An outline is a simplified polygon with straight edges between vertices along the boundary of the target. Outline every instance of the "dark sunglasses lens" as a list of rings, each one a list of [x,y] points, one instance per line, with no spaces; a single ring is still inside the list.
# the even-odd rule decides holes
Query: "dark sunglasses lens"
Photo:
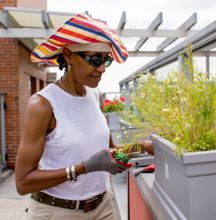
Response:
[[[109,58],[105,59],[104,65],[105,67],[109,67],[111,64],[113,60],[112,58],[108,57]]]
[[[91,63],[90,64],[94,67],[98,67],[103,63],[103,59],[101,58],[96,57],[92,57],[91,59]]]
[[[104,59],[102,58],[97,57],[93,57],[91,60],[91,65],[94,67],[98,67],[103,64],[104,64],[105,67],[109,67],[111,64],[113,60],[111,57],[108,57]]]

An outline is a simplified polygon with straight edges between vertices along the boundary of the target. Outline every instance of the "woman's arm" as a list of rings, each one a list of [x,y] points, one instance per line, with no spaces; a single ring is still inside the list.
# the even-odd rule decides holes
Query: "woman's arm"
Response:
[[[24,126],[24,130],[20,145],[17,153],[15,174],[16,178],[16,184],[18,193],[22,195],[43,190],[54,186],[67,181],[67,176],[64,168],[56,170],[39,170],[38,165],[44,150],[45,140],[48,128],[52,118],[52,108],[47,100],[37,95],[33,95],[30,99],[28,105],[26,114],[26,118]],[[75,165],[75,169],[77,174],[78,175],[85,172],[85,168],[83,164]]]

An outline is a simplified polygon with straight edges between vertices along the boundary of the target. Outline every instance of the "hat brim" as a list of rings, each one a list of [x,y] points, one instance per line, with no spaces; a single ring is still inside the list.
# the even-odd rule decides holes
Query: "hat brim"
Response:
[[[116,62],[121,63],[125,62],[128,56],[128,53],[119,36],[113,31],[109,27],[106,22],[96,19],[92,18],[87,15],[83,14],[77,14],[64,23],[55,33],[51,35],[47,41],[37,46],[34,50],[31,55],[31,62],[44,63],[51,65],[57,65],[57,57],[60,52],[62,52],[62,49],[67,46],[76,48],[76,52],[80,47],[80,50],[86,46],[91,46],[88,48],[96,48],[96,44],[104,44],[108,45],[109,49],[109,54]],[[88,51],[94,51],[93,50]]]

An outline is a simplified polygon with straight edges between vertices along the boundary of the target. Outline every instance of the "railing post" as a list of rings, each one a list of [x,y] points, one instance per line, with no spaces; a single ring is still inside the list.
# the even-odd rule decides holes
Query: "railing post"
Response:
[[[0,93],[0,107],[1,117],[0,115],[1,119],[1,164],[0,164],[2,168],[6,165],[6,149],[5,132],[5,108],[4,110],[5,96],[4,98],[5,94],[4,93]]]
[[[210,69],[210,62],[209,51],[207,51],[206,54],[206,74],[208,79],[209,79]]]
[[[120,93],[123,94],[123,84],[121,84],[120,87]]]
[[[129,83],[128,81],[125,85],[125,93],[126,107],[127,112],[130,108],[130,104],[129,95],[130,91],[129,87]]]
[[[193,80],[193,58],[188,56],[188,54],[184,53],[180,54],[179,53],[178,60],[179,66],[179,70],[183,72],[188,80],[191,81]]]
[[[137,88],[138,82],[137,84],[137,80],[135,77],[133,80],[133,91]],[[134,115],[138,115],[138,110],[136,106],[133,106],[133,111]]]

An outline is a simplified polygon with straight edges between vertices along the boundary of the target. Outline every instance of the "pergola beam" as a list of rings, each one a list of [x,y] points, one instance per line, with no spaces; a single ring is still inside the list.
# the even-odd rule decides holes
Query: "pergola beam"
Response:
[[[41,13],[41,19],[43,24],[46,29],[53,28],[54,27],[49,17],[49,15],[46,10],[42,10]]]
[[[22,38],[18,40],[27,48],[31,51],[37,46],[37,43],[33,40],[35,39],[31,39],[27,38],[29,39]]]
[[[49,36],[54,32],[54,29],[49,29],[31,28],[11,28],[4,30],[5,29],[0,29],[0,38],[42,38],[46,39]]]
[[[157,51],[128,51],[130,57],[156,57],[162,53],[163,52]]]
[[[126,13],[124,10],[123,12],[120,19],[118,26],[118,30],[123,30],[125,26],[126,22]]]
[[[193,15],[189,17],[183,24],[179,26],[178,30],[188,30],[197,23],[197,13],[193,13],[195,14],[191,14]],[[162,51],[172,43],[178,39],[179,38],[172,37],[174,38],[167,38],[162,42],[161,43],[161,44],[157,46],[157,51]]]
[[[180,37],[178,38],[188,37],[197,31],[191,30],[187,31],[170,29],[171,30],[158,30],[138,29],[125,29],[125,30],[118,31],[120,30],[115,30],[113,31],[119,32],[120,36],[125,37],[160,37]],[[33,28],[9,28],[7,29],[0,29],[0,38],[48,38],[54,31],[54,29],[50,28],[49,29]]]
[[[184,53],[186,49],[186,46],[190,43],[192,46],[194,56],[205,56],[205,50],[203,54],[202,50],[207,47],[210,49],[215,47],[216,41],[216,20],[215,20],[204,28],[195,34],[168,51],[164,52],[154,59],[148,63],[138,69],[133,73],[128,76],[124,79],[119,82],[120,86],[126,83],[127,83],[133,79],[138,77],[140,74],[145,72],[148,70],[151,72],[157,70],[157,69],[166,65],[178,59],[179,54]],[[216,56],[215,51],[209,51],[209,56]]]
[[[8,15],[7,12],[3,11],[1,11],[0,14],[0,26],[1,24],[4,28],[8,28],[8,17],[7,19]]]
[[[196,30],[188,30],[188,31],[172,29],[162,29],[158,30],[140,29],[125,29],[120,31],[118,30],[113,30],[120,34],[120,36],[125,37],[153,37],[157,38],[166,37],[172,37],[185,38],[190,36],[196,32],[198,31]]]
[[[148,28],[148,30],[155,30],[162,24],[163,20],[162,16],[162,12],[160,12],[155,18],[152,22]],[[137,51],[141,48],[144,43],[148,40],[148,37],[141,37],[138,41],[135,46],[135,49],[133,50]]]
[[[193,13],[179,28],[180,29],[184,30],[188,30],[194,26],[197,22],[197,13]]]
[[[129,52],[129,57],[156,57],[163,53],[162,51],[129,51],[128,54]],[[210,57],[215,57],[216,55],[216,51],[198,51],[200,52],[196,52],[192,55],[195,57],[204,57],[208,55]]]

